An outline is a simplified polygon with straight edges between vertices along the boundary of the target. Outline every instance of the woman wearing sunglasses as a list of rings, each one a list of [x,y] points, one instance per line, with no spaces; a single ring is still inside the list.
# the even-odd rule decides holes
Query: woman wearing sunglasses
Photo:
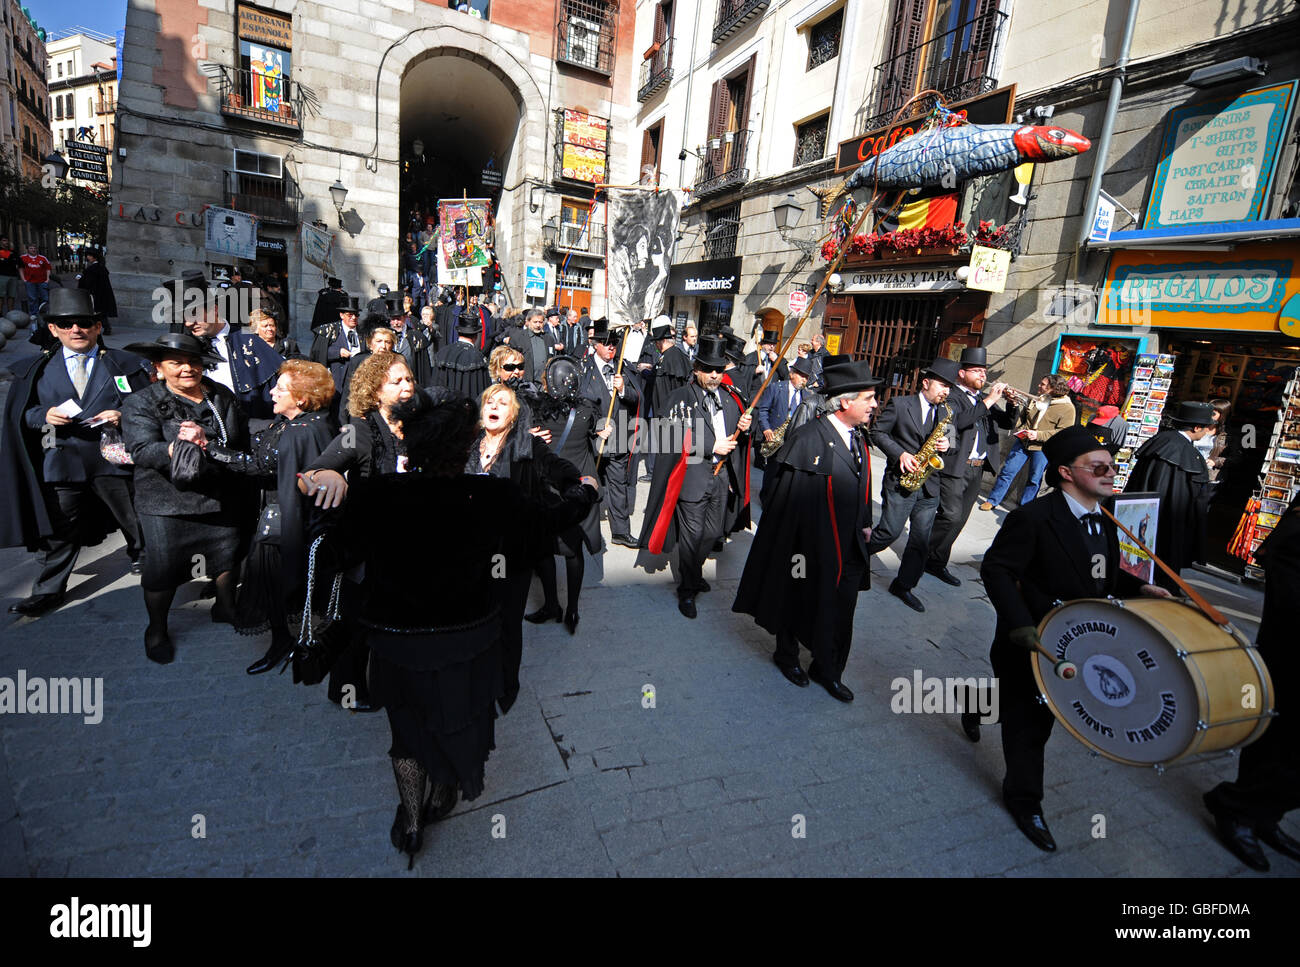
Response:
[[[508,384],[516,386],[524,380],[526,367],[523,354],[518,350],[506,345],[501,345],[492,350],[489,359],[489,371],[493,384]]]

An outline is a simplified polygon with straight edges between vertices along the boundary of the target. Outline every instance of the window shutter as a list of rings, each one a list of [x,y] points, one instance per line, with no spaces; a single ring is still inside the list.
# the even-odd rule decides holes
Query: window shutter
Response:
[[[880,112],[896,110],[916,92],[922,51],[914,49],[924,42],[928,0],[895,0],[892,24],[884,60],[889,66],[881,78]],[[910,50],[909,56],[902,56]]]
[[[749,122],[752,112],[752,95],[756,70],[757,52],[751,56],[746,69],[746,77],[743,101],[738,107],[736,114],[737,130],[746,130],[750,127]]]
[[[666,40],[668,36],[667,25],[663,4],[656,4],[654,14],[654,40],[661,43]]]

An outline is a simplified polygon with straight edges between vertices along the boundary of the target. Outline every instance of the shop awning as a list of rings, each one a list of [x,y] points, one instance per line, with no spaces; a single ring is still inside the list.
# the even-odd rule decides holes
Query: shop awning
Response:
[[[1194,244],[1231,244],[1262,241],[1300,236],[1300,218],[1291,218],[1188,226],[1182,227],[1133,230],[1113,232],[1107,241],[1091,240],[1086,243],[1091,249],[1143,249],[1162,248],[1171,249]]]

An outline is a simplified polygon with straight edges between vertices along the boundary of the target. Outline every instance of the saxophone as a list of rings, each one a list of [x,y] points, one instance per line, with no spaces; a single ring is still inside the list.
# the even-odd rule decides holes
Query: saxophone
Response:
[[[783,445],[784,437],[793,415],[793,412],[774,432],[774,436],[770,441],[766,441],[761,445],[760,450],[763,457],[770,457]]]
[[[938,420],[934,429],[917,452],[916,458],[920,466],[916,471],[900,474],[900,485],[905,491],[913,492],[921,488],[932,473],[943,466],[943,460],[937,455],[936,446],[938,440],[944,436],[952,416],[951,407],[945,402],[945,415]]]

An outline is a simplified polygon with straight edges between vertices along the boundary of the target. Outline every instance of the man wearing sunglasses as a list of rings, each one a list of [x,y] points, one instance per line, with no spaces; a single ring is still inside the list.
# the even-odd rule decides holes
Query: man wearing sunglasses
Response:
[[[1092,597],[1170,596],[1163,588],[1144,583],[1121,568],[1116,524],[1100,512],[1099,503],[1112,496],[1116,469],[1109,434],[1077,425],[1055,433],[1042,447],[1048,462],[1044,479],[1056,489],[1047,496],[1023,504],[1008,515],[984,557],[980,576],[998,617],[990,657],[997,681],[1005,772],[1002,799],[1022,833],[1039,848],[1051,852],[1057,847],[1043,816],[1044,750],[1054,722],[1053,712],[1038,701],[1039,691],[1027,656],[1041,646],[1037,626],[1057,603]],[[963,727],[968,735],[978,741],[978,713],[963,713]]]
[[[131,467],[109,464],[100,453],[101,436],[105,428],[119,426],[122,406],[129,393],[148,387],[152,377],[139,355],[98,345],[102,329],[90,292],[78,289],[54,288],[43,318],[55,342],[18,373],[6,399],[3,429],[0,433],[0,484],[7,496],[0,519],[0,546],[24,546],[39,553],[40,572],[29,597],[8,607],[10,612],[34,617],[60,606],[81,546],[97,544],[112,528],[114,519],[125,535],[133,572],[140,552],[139,524],[132,504]]]

